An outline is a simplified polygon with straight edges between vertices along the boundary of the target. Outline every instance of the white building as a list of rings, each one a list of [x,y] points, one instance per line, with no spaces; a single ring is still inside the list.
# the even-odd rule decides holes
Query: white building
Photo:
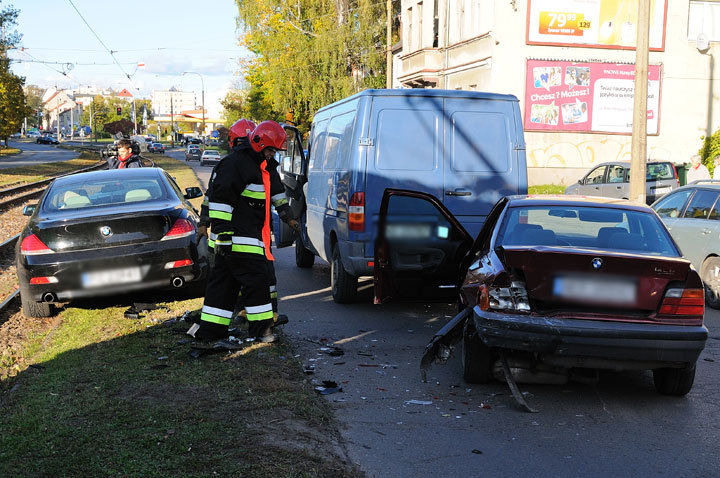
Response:
[[[187,110],[195,110],[197,106],[195,93],[180,91],[173,87],[166,91],[152,91],[151,95],[152,109],[154,115],[158,116],[171,115],[171,109],[176,113]]]
[[[474,90],[513,94],[519,98],[527,146],[526,151],[530,184],[573,182],[597,162],[630,159],[637,1],[599,0],[401,0],[402,47],[397,77],[398,86]],[[651,16],[648,116],[648,158],[685,162],[703,145],[700,137],[711,134],[720,127],[720,115],[716,110],[719,87],[720,2],[688,0],[653,0]]]

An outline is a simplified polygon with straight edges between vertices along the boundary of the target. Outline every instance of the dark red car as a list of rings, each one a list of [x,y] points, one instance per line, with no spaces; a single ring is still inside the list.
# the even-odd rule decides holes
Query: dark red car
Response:
[[[428,288],[455,292],[461,312],[436,334],[428,349],[437,359],[446,359],[452,344],[462,339],[463,376],[469,383],[483,383],[492,378],[501,351],[515,363],[532,371],[545,370],[569,374],[573,369],[652,369],[657,392],[683,396],[692,388],[697,358],[703,349],[709,332],[703,324],[704,294],[702,281],[688,260],[684,259],[662,221],[651,208],[615,199],[556,196],[513,196],[500,199],[487,217],[479,235],[473,239],[437,198],[424,193],[387,189],[381,206],[375,263],[375,285],[376,303],[400,295],[429,294]]]

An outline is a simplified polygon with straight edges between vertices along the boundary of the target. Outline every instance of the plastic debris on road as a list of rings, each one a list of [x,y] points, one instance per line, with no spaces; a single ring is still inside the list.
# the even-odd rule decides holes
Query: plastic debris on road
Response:
[[[338,386],[336,382],[328,380],[322,381],[322,386],[316,386],[315,389],[318,393],[322,395],[327,395],[342,392],[342,387]]]
[[[432,401],[428,401],[420,400],[412,399],[414,400],[409,400],[404,402],[405,404],[410,405],[432,405],[433,402]]]

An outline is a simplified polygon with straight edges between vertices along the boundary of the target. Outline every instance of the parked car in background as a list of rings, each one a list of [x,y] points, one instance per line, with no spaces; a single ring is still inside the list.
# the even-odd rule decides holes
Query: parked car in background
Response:
[[[462,365],[465,381],[481,384],[501,374],[503,357],[527,374],[540,373],[552,375],[562,384],[572,369],[652,370],[658,393],[684,396],[693,386],[696,362],[705,345],[709,330],[703,325],[704,305],[702,281],[688,259],[683,258],[666,227],[651,208],[621,200],[564,196],[508,196],[497,201],[476,238],[467,233],[456,217],[434,196],[421,192],[387,189],[382,198],[375,251],[375,301],[384,302],[412,288],[402,287],[427,278],[438,279],[458,291],[461,312],[439,331],[430,343],[422,363],[428,365],[454,342],[462,339]]]
[[[565,194],[606,197],[624,199],[629,199],[630,162],[607,162],[599,165],[590,170],[585,176],[576,183],[566,188]],[[665,194],[679,187],[679,183],[676,170],[671,162],[648,162],[646,166],[646,204],[651,204]]]
[[[26,133],[26,136],[30,138],[37,138],[41,136],[41,135],[42,134],[37,131],[31,131]]]
[[[654,203],[652,207],[663,220],[685,257],[690,260],[700,274],[704,284],[706,302],[713,308],[720,309],[720,181],[706,180],[697,181],[677,189]]]
[[[36,139],[36,143],[39,144],[59,144],[59,142],[56,136],[54,135],[41,135]]]
[[[192,144],[187,147],[185,154],[185,161],[196,160],[200,160],[202,156],[202,150],[199,145]]]
[[[30,317],[52,316],[55,302],[66,302],[77,298],[110,295],[154,288],[179,288],[205,277],[208,266],[206,247],[196,245],[196,233],[199,217],[188,200],[202,195],[200,188],[187,188],[184,195],[171,177],[163,169],[151,167],[81,173],[54,179],[36,206],[26,207],[24,213],[31,216],[16,245],[16,265],[23,312]]]
[[[164,144],[155,142],[156,143],[151,143],[148,147],[148,152],[163,153],[164,155],[165,149]]]
[[[202,154],[200,161],[200,166],[213,166],[219,163],[221,156],[218,150],[205,150]]]

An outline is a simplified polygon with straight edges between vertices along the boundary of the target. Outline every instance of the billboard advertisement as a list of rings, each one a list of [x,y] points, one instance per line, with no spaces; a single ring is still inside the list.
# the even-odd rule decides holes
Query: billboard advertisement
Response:
[[[631,134],[634,102],[634,65],[596,62],[579,62],[544,60],[528,60],[526,68],[526,86],[524,112],[524,130],[529,131],[544,131]],[[647,135],[659,134],[659,118],[661,65],[649,65],[648,73]]]
[[[634,49],[636,42],[638,0],[529,0],[526,39],[527,44],[624,49]],[[667,0],[651,0],[650,19],[650,32],[649,45],[651,50],[658,51],[664,50],[664,45],[667,5]]]

